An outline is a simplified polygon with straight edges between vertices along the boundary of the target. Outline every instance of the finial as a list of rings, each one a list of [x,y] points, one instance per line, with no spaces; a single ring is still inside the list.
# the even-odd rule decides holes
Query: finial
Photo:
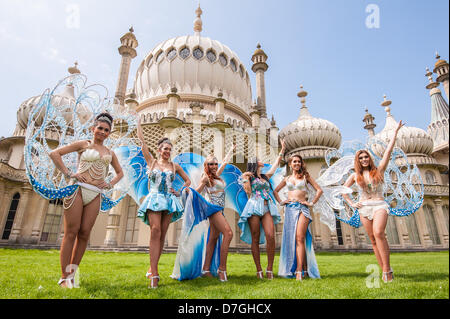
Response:
[[[391,108],[390,110],[389,104],[390,106],[392,102],[393,101],[387,100],[386,94],[383,95],[384,100],[381,104],[382,107],[384,107],[386,112],[387,112],[388,116],[392,115],[390,113]]]
[[[440,56],[436,50],[436,59],[440,59]]]
[[[261,48],[261,44],[259,43],[257,43],[257,49],[260,49]]]
[[[200,35],[200,33],[202,30],[202,23],[201,16],[203,12],[201,8],[200,7],[200,2],[198,6],[198,7],[195,12],[197,16],[197,17],[194,21],[194,30],[196,34],[196,35]]]
[[[132,25],[129,30],[132,34],[134,31],[134,29]]]
[[[69,67],[68,70],[70,74],[77,74],[81,73],[79,69],[77,68],[78,64],[78,63],[76,60],[73,67]]]
[[[274,116],[272,113],[271,121],[271,125],[272,127],[276,127],[276,122],[274,118]]]

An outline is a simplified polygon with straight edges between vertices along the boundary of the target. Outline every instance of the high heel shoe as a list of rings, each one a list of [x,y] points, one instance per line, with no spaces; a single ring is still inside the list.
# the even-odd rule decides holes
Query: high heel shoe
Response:
[[[259,271],[257,272],[256,273],[258,279],[263,279],[263,271]]]
[[[296,280],[301,281],[304,279],[304,272],[302,271],[295,271],[296,279]],[[300,276],[297,275],[300,274]]]
[[[160,282],[160,277],[157,275],[153,276],[152,274],[150,277],[150,287],[148,287],[154,289],[158,288],[159,280]],[[154,280],[154,279],[158,279],[157,283],[155,285]]]
[[[213,277],[210,271],[208,270],[202,270],[201,272],[201,276],[204,277]]]
[[[223,273],[224,277],[224,279],[220,279],[220,276],[219,279],[221,282],[225,282],[228,281],[227,278],[227,272],[223,270],[220,270],[219,268],[218,273]]]
[[[266,269],[266,275],[267,279],[272,280],[274,278],[273,273],[273,271],[270,271]],[[270,277],[269,275],[270,273]]]
[[[382,274],[382,278],[383,282],[388,283],[388,282],[392,282],[394,278],[393,271],[393,270],[391,267],[389,272],[383,272]],[[391,274],[391,278],[392,279],[388,280],[388,275]]]
[[[73,284],[71,278],[60,278],[59,282],[58,280],[58,285],[62,288],[66,288],[71,289],[73,288]],[[64,282],[67,284],[64,287],[60,285]]]

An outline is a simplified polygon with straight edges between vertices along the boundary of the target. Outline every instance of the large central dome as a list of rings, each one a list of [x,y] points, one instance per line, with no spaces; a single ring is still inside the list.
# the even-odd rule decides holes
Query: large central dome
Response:
[[[248,73],[238,57],[230,48],[215,40],[200,36],[199,31],[197,34],[177,37],[165,41],[156,46],[145,58],[138,69],[135,80],[135,92],[140,104],[145,104],[145,101],[153,98],[170,94],[172,86],[178,88],[178,94],[199,95],[204,95],[216,98],[218,93],[222,92],[225,100],[239,107],[249,113],[252,99],[251,85]]]

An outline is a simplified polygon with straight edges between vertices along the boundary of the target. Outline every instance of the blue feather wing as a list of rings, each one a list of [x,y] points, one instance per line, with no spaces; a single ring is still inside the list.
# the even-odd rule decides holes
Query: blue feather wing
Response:
[[[225,191],[226,193],[226,203],[229,204],[225,206],[231,206],[230,208],[234,209],[240,215],[244,208],[248,200],[247,194],[245,192],[243,186],[239,183],[239,179],[242,175],[242,172],[235,166],[231,164],[227,164],[221,176],[221,178],[225,181],[226,185]]]

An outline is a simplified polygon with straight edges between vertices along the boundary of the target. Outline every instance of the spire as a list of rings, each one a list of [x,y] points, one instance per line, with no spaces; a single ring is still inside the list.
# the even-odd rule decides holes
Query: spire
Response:
[[[384,94],[383,97],[384,99],[380,105],[385,108],[385,110],[387,114],[386,119],[386,123],[384,128],[383,131],[386,130],[395,129],[395,128],[398,124],[390,112],[391,110],[390,106],[392,103],[392,101],[388,100],[387,99],[386,94]]]
[[[298,117],[311,117],[311,116],[305,103],[306,103],[306,96],[308,95],[307,91],[304,91],[303,89],[303,85],[300,85],[300,90],[297,95],[300,99],[302,106],[300,112],[300,116]]]
[[[203,12],[200,6],[200,2],[198,6],[198,7],[195,12],[197,17],[194,21],[194,29],[195,35],[200,36],[201,30],[202,32],[202,21],[201,16]]]
[[[448,100],[449,98],[449,66],[448,62],[442,59],[441,59],[440,55],[436,52],[436,56],[437,62],[436,62],[434,67],[433,72],[437,74],[436,82],[441,83],[443,84],[445,93],[446,93],[447,97]]]

